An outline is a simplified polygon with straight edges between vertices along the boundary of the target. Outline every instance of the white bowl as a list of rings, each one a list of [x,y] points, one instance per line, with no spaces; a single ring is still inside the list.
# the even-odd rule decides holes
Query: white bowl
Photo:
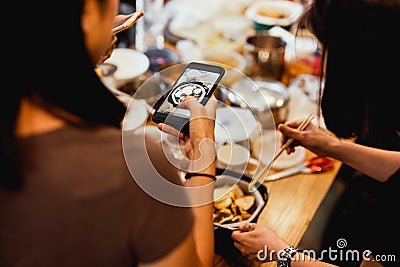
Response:
[[[303,5],[299,3],[287,0],[273,0],[269,1],[261,0],[252,3],[246,10],[245,15],[254,21],[256,25],[256,30],[268,30],[272,27],[276,25],[285,27],[289,27],[289,26],[297,21],[303,13],[304,9]],[[266,28],[262,28],[263,25]]]

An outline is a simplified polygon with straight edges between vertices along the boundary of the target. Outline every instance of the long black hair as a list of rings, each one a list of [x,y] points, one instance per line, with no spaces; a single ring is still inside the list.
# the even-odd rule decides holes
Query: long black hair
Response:
[[[400,2],[392,0],[315,0],[306,10],[299,23],[299,27],[310,29],[322,44],[323,50],[324,67],[320,78],[325,80],[323,87],[321,106],[327,128],[342,138],[357,137],[357,142],[367,144],[386,149],[399,149],[399,136],[400,122],[398,108],[399,102],[396,96],[399,89],[399,68],[395,66],[400,60],[400,43],[396,35],[400,21]]]
[[[96,73],[85,46],[83,33],[81,28],[82,0],[58,2],[48,1],[28,1],[21,6],[13,6],[13,11],[17,11],[16,16],[25,21],[27,25],[24,30],[17,30],[13,27],[3,33],[7,38],[9,45],[6,58],[3,63],[7,70],[5,79],[18,78],[11,82],[11,86],[1,91],[0,106],[0,167],[2,171],[0,178],[0,184],[12,187],[19,187],[21,183],[19,176],[19,150],[15,133],[16,121],[21,100],[25,97],[33,97],[40,100],[44,107],[66,120],[69,118],[62,116],[63,112],[57,113],[57,110],[63,110],[75,115],[81,119],[81,125],[111,125],[120,128],[120,123],[125,113],[125,108],[102,83]],[[22,4],[17,1],[18,5]]]

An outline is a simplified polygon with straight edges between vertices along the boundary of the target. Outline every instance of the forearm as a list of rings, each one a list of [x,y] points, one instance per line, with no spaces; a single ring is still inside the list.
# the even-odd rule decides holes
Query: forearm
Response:
[[[213,266],[214,248],[214,230],[212,213],[213,213],[213,204],[208,204],[206,205],[194,208],[195,223],[194,226],[194,237],[196,245],[196,249],[200,260],[201,260],[203,266]]]
[[[193,212],[195,220],[193,231],[196,249],[199,258],[202,262],[202,266],[212,266],[213,261],[214,249],[214,239],[213,216],[212,218],[213,210],[213,187],[208,186],[207,189],[205,186],[201,193],[208,197],[209,201],[207,204],[200,205],[193,208]],[[209,184],[213,182],[211,178],[200,176],[194,176],[186,181],[184,185],[191,187],[197,187]],[[194,196],[194,202],[197,202]]]
[[[330,156],[339,160],[345,164],[379,181],[385,181],[399,169],[400,165],[400,152],[396,151],[391,151],[373,148],[354,143],[346,140],[337,140],[337,142],[332,142],[327,149],[329,156]]]
[[[189,187],[202,187],[200,192],[201,196],[196,197],[195,195],[191,195],[192,198],[195,204],[193,211],[195,219],[194,228],[194,237],[197,251],[199,258],[202,262],[202,266],[212,266],[214,253],[214,237],[213,214],[213,194],[214,188],[212,179],[204,176],[193,176],[193,177],[185,181],[185,185]],[[214,149],[210,147],[204,149],[202,155],[196,148],[193,153],[193,162],[189,171],[199,173],[203,173],[215,175],[216,170],[214,157],[212,157]],[[201,205],[197,205],[199,199],[201,199]]]

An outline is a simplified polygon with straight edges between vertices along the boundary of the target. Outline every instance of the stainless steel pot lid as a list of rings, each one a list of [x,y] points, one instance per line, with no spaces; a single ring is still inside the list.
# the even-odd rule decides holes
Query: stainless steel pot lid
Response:
[[[232,104],[243,107],[247,107],[264,110],[270,108],[271,110],[278,109],[282,107],[287,103],[289,99],[289,95],[286,86],[282,83],[278,81],[270,81],[258,80],[254,81],[248,78],[244,78],[232,84],[230,90],[225,90],[225,92],[226,96]]]

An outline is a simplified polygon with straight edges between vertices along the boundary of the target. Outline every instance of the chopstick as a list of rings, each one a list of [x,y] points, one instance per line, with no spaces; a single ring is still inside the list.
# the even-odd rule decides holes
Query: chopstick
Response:
[[[221,224],[217,225],[217,227],[218,227],[234,231],[237,230],[241,229],[240,228],[240,226],[228,226]]]
[[[144,15],[144,11],[143,10],[139,10],[129,15],[129,17],[122,18],[121,20],[125,20],[122,24],[113,28],[112,31],[113,34],[116,34],[133,26],[137,21],[140,18]]]
[[[269,170],[271,166],[280,155],[291,145],[294,140],[293,138],[289,138],[276,154],[274,156],[270,163],[263,168],[260,172],[256,173],[254,178],[253,179],[249,184],[248,189],[250,193],[254,190],[251,190],[254,186],[257,183],[262,184],[266,178],[265,172]],[[302,131],[303,130],[308,126],[314,117],[314,114],[310,114],[303,120],[297,128],[297,129]]]

